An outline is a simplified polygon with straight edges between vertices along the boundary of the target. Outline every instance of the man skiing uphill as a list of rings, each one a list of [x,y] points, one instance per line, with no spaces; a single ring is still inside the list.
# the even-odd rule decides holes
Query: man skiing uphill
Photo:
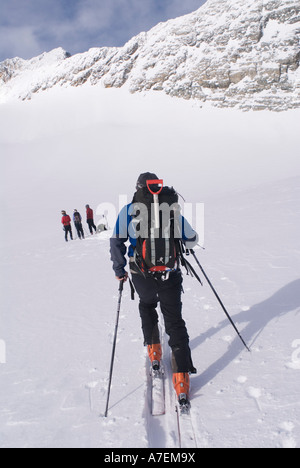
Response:
[[[131,245],[128,250],[129,264],[133,283],[140,299],[139,308],[145,344],[148,348],[148,352],[153,370],[159,370],[162,353],[158,324],[158,315],[156,309],[159,301],[164,320],[166,332],[169,336],[169,344],[172,350],[173,382],[180,404],[189,404],[190,373],[197,373],[192,362],[188,333],[182,315],[182,304],[181,300],[182,286],[182,275],[179,264],[179,242],[185,243],[189,249],[197,245],[198,237],[196,233],[181,215],[178,203],[178,196],[173,188],[162,187],[163,181],[159,180],[155,174],[149,173],[139,175],[132,203],[124,207],[119,215],[111,241],[111,257],[117,280],[126,281],[128,274],[125,269],[127,263],[125,243],[129,240]]]

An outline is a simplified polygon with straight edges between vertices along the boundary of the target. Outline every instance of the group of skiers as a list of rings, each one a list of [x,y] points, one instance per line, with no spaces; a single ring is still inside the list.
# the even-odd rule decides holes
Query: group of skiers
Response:
[[[67,214],[65,210],[62,210],[62,220],[63,228],[65,232],[65,241],[68,242],[68,233],[71,240],[73,240],[73,236],[71,224],[71,217]],[[85,237],[83,228],[82,223],[82,218],[80,214],[77,209],[74,209],[73,216],[73,220],[79,239],[84,239]],[[97,232],[97,229],[94,222],[94,216],[93,211],[87,203],[86,207],[86,221],[89,227],[89,230],[92,236],[94,233],[94,231]]]

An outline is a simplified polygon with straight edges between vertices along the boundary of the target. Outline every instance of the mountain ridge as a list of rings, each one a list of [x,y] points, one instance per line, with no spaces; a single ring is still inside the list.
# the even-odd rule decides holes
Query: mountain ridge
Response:
[[[88,83],[95,85],[99,83],[106,88],[126,86],[132,93],[151,90],[164,92],[168,95],[210,103],[218,107],[235,107],[245,110],[267,109],[279,111],[300,107],[300,6],[298,0],[208,0],[201,8],[190,14],[158,24],[148,32],[142,32],[128,41],[123,47],[110,47],[92,48],[87,52],[71,56],[60,47],[29,60],[14,58],[0,63],[0,103],[12,98],[28,100],[36,93],[57,86],[80,86]]]

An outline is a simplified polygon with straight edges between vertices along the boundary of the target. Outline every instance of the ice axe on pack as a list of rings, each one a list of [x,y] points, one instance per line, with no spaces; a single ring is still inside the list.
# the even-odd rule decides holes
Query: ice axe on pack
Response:
[[[160,228],[159,209],[159,200],[158,196],[161,192],[163,188],[163,180],[159,179],[154,179],[156,180],[147,180],[146,182],[149,192],[153,195],[154,201],[154,212],[155,228],[158,229]],[[153,188],[150,187],[152,186]]]

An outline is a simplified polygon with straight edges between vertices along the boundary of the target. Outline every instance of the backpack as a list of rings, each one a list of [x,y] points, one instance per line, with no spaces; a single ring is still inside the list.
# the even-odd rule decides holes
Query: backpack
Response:
[[[76,223],[80,223],[81,221],[80,216],[78,212],[77,211],[74,215],[74,220]]]
[[[131,218],[136,236],[136,245],[134,253],[134,259],[139,271],[144,275],[165,276],[177,269],[179,236],[176,235],[180,210],[177,193],[173,188],[165,187],[159,188],[158,184],[153,183],[158,182],[162,183],[162,181],[147,181],[151,183],[151,188],[147,182],[147,187],[143,187],[137,190],[133,198]],[[155,209],[155,203],[158,203],[159,211]],[[157,214],[159,217],[159,228],[156,218]]]

